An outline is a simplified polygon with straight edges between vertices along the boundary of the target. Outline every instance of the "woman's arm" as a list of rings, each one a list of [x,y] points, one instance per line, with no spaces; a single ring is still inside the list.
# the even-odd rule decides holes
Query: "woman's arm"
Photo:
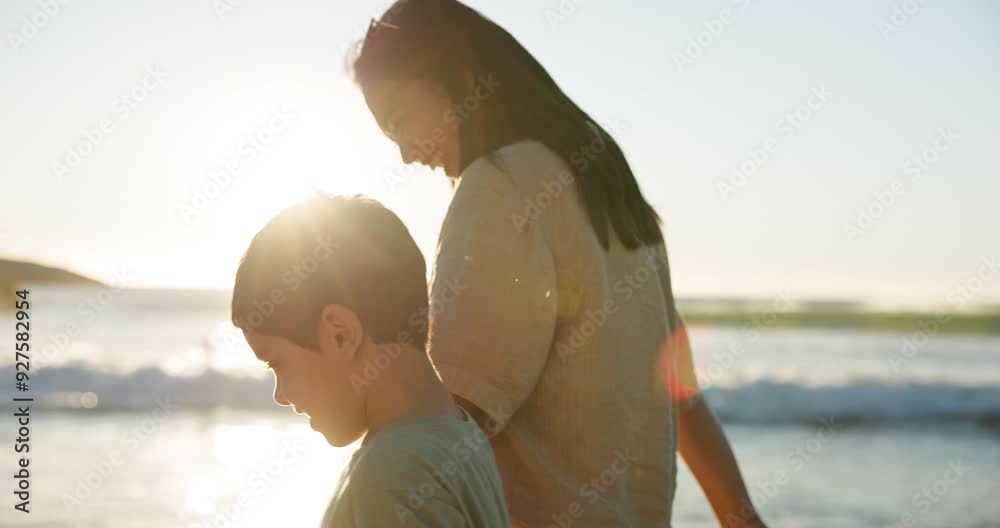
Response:
[[[720,524],[728,528],[762,528],[766,526],[760,519],[751,501],[733,452],[720,425],[702,398],[698,381],[694,368],[692,351],[685,323],[677,308],[673,292],[668,260],[665,246],[661,246],[660,265],[657,269],[668,306],[668,322],[672,333],[665,352],[672,360],[672,370],[667,380],[670,393],[678,404],[678,450],[697,480],[713,509]]]
[[[692,395],[679,401],[678,436],[678,447],[682,457],[699,483],[722,526],[737,528],[752,528],[765,527],[751,501],[732,449],[719,423],[700,394],[694,369],[690,344],[683,321],[678,317],[679,324],[675,330],[678,357],[676,365],[682,390],[679,394]]]
[[[516,199],[511,178],[497,167],[484,162],[470,166],[452,202],[442,228],[431,282],[428,353],[440,377],[456,399],[480,424],[489,436],[498,435],[532,392],[549,358],[549,351],[554,337],[559,296],[553,256],[538,222],[517,223],[512,220],[524,206]]]
[[[695,476],[713,509],[721,525],[734,528],[749,527],[757,528],[765,526],[752,504],[734,455],[723,431],[708,406],[700,396],[695,396],[692,401],[682,403],[682,410],[678,420],[679,426],[678,438],[680,454]]]

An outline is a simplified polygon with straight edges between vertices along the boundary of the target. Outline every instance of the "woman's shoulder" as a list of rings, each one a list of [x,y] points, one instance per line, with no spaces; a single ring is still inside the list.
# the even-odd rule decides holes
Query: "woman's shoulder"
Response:
[[[494,151],[491,156],[515,167],[519,164],[526,163],[563,164],[562,159],[558,154],[547,145],[541,141],[536,139],[525,139],[520,141],[503,146]]]
[[[542,142],[532,139],[527,139],[503,146],[471,163],[462,174],[460,187],[464,186],[478,190],[488,189],[503,195],[514,197],[521,197],[533,195],[542,183],[549,182],[572,180],[572,170],[558,154]]]

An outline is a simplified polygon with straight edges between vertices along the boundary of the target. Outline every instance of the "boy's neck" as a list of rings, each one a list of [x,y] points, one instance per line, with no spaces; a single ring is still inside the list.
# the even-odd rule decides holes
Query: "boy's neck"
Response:
[[[461,412],[435,371],[425,351],[421,348],[401,344],[399,352],[384,369],[378,369],[378,376],[366,387],[365,407],[368,424],[368,430],[365,441],[390,424],[412,418],[432,416],[447,416],[462,417]],[[375,346],[369,355],[370,364],[375,366],[374,355],[387,354],[381,347]]]

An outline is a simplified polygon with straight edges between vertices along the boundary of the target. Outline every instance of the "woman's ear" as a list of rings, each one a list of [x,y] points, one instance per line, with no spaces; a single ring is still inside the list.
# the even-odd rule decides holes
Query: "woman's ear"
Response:
[[[353,359],[359,352],[364,344],[365,336],[364,328],[356,313],[352,310],[342,305],[335,305],[331,304],[324,307],[320,315],[318,334],[320,342],[320,349],[324,352],[328,351],[339,354],[344,354]]]
[[[456,70],[448,72],[437,78],[429,83],[436,94],[447,98],[454,104],[461,104],[469,94],[474,94],[476,86],[477,78],[476,74],[466,66],[459,66]]]

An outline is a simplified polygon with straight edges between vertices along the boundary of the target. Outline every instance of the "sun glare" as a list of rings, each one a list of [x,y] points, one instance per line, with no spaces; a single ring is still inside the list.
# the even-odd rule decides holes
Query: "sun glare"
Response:
[[[199,192],[215,195],[191,222],[183,224],[186,243],[210,256],[211,264],[193,269],[173,268],[170,282],[226,288],[230,287],[236,263],[254,234],[279,212],[304,200],[314,191],[330,194],[376,194],[383,185],[379,177],[380,164],[384,164],[384,156],[377,155],[378,147],[372,143],[380,137],[363,105],[335,95],[298,95],[284,98],[274,111],[246,102],[244,106],[232,103],[202,123],[207,128],[216,123],[243,121],[236,132],[206,134],[206,137],[221,135],[236,138],[226,159],[202,151],[203,146],[196,141],[191,147],[196,157],[212,160],[212,171],[191,182],[192,192],[185,185],[181,199],[190,200]],[[218,191],[208,188],[213,184],[212,174],[225,183]],[[246,114],[258,117],[248,121]]]

